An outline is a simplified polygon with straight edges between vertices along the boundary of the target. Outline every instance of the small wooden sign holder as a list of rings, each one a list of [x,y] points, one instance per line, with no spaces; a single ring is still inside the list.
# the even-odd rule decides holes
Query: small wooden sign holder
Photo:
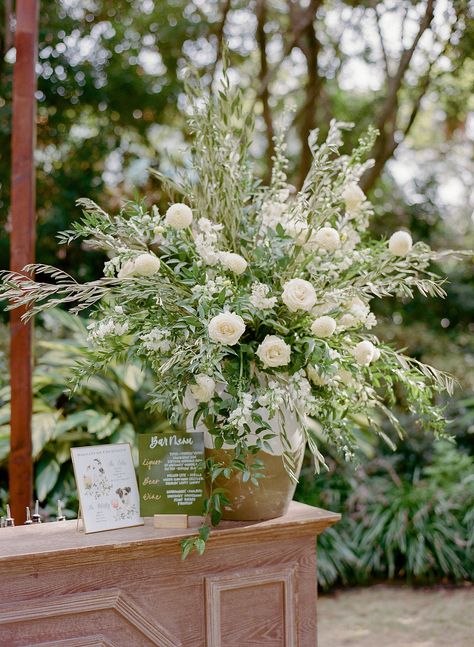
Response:
[[[153,524],[155,528],[162,529],[183,529],[188,528],[188,514],[155,514],[153,517]]]

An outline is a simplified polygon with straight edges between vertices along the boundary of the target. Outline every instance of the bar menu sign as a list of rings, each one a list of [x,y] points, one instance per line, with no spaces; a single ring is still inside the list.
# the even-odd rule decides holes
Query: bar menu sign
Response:
[[[203,472],[204,450],[203,434],[180,431],[171,431],[154,434],[142,434],[138,435],[139,451],[139,469],[140,509],[142,516],[152,516],[156,514],[179,514],[202,515],[205,492]]]

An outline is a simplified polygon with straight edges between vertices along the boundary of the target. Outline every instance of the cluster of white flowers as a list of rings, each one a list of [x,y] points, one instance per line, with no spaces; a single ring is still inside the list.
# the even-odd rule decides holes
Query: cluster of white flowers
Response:
[[[228,423],[242,431],[245,425],[249,425],[252,421],[253,403],[253,399],[251,393],[244,393],[240,395],[240,404],[229,414]]]
[[[148,351],[167,353],[171,348],[171,335],[168,330],[159,328],[153,328],[147,333],[142,335],[140,338],[143,348]]]
[[[369,306],[358,297],[354,297],[343,305],[345,311],[339,320],[339,327],[344,330],[363,326],[368,329],[374,327],[377,323],[375,316],[371,312]]]
[[[282,408],[284,404],[285,392],[284,388],[275,380],[270,380],[267,387],[258,398],[258,404],[266,409],[271,420]]]
[[[300,370],[290,377],[288,385],[288,391],[290,410],[295,410],[304,415],[316,415],[319,408],[318,400],[312,393],[311,385],[306,376],[304,370]]]
[[[270,290],[269,286],[259,282],[254,282],[251,287],[250,303],[256,308],[261,310],[265,310],[272,309],[276,305],[277,301],[277,297],[268,297]]]
[[[230,295],[232,287],[232,281],[225,276],[217,275],[212,279],[208,278],[204,284],[197,284],[192,287],[192,293],[199,297],[209,300],[216,294],[220,293],[224,288]]]
[[[219,262],[219,252],[217,247],[223,226],[215,223],[206,218],[202,217],[197,221],[197,232],[194,237],[194,243],[196,251],[206,265],[213,266]]]
[[[91,322],[88,326],[89,333],[87,338],[95,342],[99,342],[110,336],[121,336],[127,333],[129,329],[129,325],[127,321],[119,322],[112,318],[108,318],[97,322]]]
[[[263,231],[270,228],[273,229],[279,224],[284,225],[288,219],[287,214],[289,208],[287,202],[290,193],[288,189],[282,189],[274,196],[262,205],[260,216],[261,227]]]

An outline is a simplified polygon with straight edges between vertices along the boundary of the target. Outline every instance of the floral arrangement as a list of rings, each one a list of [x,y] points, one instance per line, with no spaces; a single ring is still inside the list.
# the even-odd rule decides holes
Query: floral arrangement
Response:
[[[354,453],[356,420],[361,414],[374,432],[382,433],[379,410],[403,433],[391,410],[396,388],[403,387],[407,403],[425,429],[442,435],[446,422],[434,399],[437,392],[451,389],[450,378],[380,342],[372,331],[377,322],[369,304],[375,297],[412,297],[416,290],[427,296],[443,296],[442,280],[430,270],[430,264],[448,252],[435,252],[422,242],[414,243],[409,232],[397,231],[387,240],[372,240],[367,228],[373,209],[358,183],[371,161],[363,161],[376,135],[370,130],[350,156],[340,154],[343,133],[351,124],[331,122],[326,141],[319,144],[317,130],[308,138],[313,157],[310,173],[298,193],[288,182],[284,130],[276,138],[271,183],[263,187],[252,171],[249,152],[252,135],[252,118],[244,114],[242,97],[225,78],[218,96],[206,96],[201,89],[189,86],[189,124],[193,139],[190,167],[175,180],[160,177],[171,203],[163,215],[155,205],[127,202],[118,215],[110,215],[88,199],[79,200],[84,217],[59,238],[63,244],[82,236],[89,247],[103,250],[109,255],[102,278],[82,285],[61,270],[42,265],[28,266],[25,271],[48,275],[47,282],[38,282],[21,274],[4,273],[0,297],[11,301],[10,307],[27,306],[27,318],[56,305],[67,305],[76,313],[86,309],[91,313],[90,346],[76,371],[78,384],[115,361],[139,357],[157,376],[148,405],[166,414],[173,424],[181,424],[192,408],[195,425],[203,421],[216,447],[233,446],[237,457],[231,469],[250,470],[241,457],[269,447],[272,437],[271,419],[285,409],[293,412],[318,465],[324,462],[312,421],[317,421],[326,438],[349,459]],[[214,523],[220,518],[219,501],[213,497],[206,505]],[[292,475],[291,443],[284,441],[286,467]],[[210,464],[211,473],[222,473],[222,466]]]

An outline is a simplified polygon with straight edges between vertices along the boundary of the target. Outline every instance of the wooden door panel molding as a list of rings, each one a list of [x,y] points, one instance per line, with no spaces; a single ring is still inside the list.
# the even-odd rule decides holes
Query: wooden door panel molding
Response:
[[[266,569],[206,577],[205,582],[206,608],[206,627],[207,647],[231,647],[235,644],[245,644],[245,640],[260,640],[262,645],[273,647],[298,647],[297,631],[296,596],[296,568],[274,569]],[[232,593],[236,593],[235,600],[244,593],[246,599],[245,606],[242,611],[249,610],[249,617],[244,618],[234,614],[234,621],[237,626],[232,629],[232,638],[229,634],[230,628],[225,626],[225,604],[231,604]],[[268,598],[273,598],[273,605],[278,607],[275,611],[274,620],[268,616]],[[259,600],[261,610],[265,612],[259,614]],[[280,619],[277,625],[275,619]]]
[[[31,647],[116,647],[114,643],[106,639],[103,635],[95,635],[73,638],[49,642],[44,642],[29,646]]]
[[[151,621],[144,615],[130,598],[118,589],[107,589],[74,594],[41,600],[29,600],[10,606],[4,605],[0,606],[0,626],[45,619],[108,610],[115,611],[117,615],[128,622],[155,645],[159,647],[182,647],[182,642],[162,626]],[[80,640],[71,638],[71,645],[82,647]],[[63,641],[56,644],[68,647],[68,643]],[[86,647],[94,644],[85,642]],[[53,645],[57,643],[45,643]]]

